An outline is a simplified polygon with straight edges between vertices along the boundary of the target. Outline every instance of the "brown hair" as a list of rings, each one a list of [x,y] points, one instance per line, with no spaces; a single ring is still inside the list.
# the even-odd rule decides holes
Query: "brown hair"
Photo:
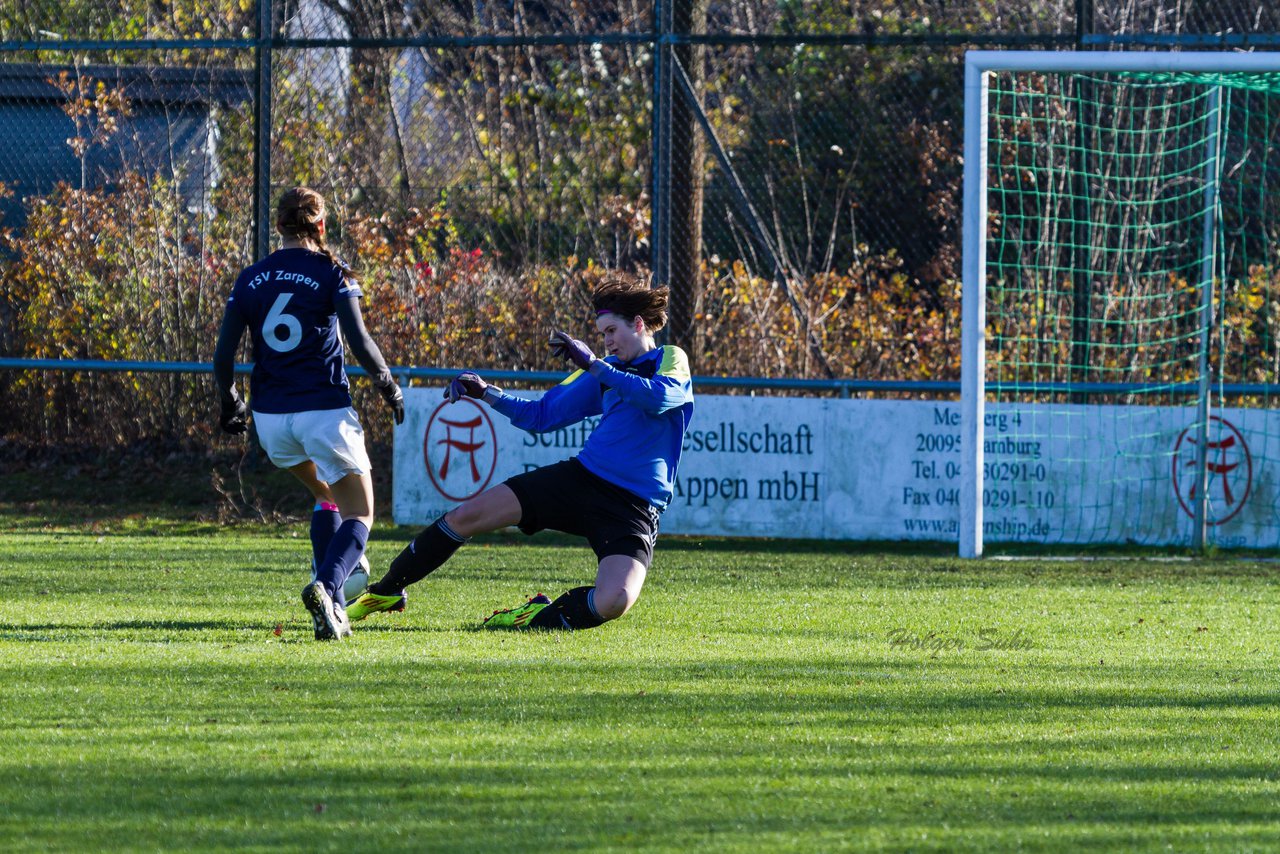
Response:
[[[276,224],[277,231],[286,238],[306,239],[316,244],[320,253],[324,255],[346,275],[353,275],[353,270],[327,247],[321,227],[325,217],[325,203],[323,197],[316,191],[307,187],[299,186],[282,193],[277,205]]]
[[[597,313],[611,312],[630,320],[637,316],[642,318],[648,331],[652,333],[661,329],[667,322],[667,306],[670,290],[665,286],[652,289],[643,277],[614,274],[605,279],[592,290],[592,302]]]

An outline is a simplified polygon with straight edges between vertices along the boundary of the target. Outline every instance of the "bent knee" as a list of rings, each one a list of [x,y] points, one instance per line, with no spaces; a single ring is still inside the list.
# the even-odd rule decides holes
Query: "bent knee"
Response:
[[[460,529],[467,528],[473,521],[474,513],[468,514],[467,505],[463,504],[448,511],[442,517],[444,522],[455,531],[461,532]]]
[[[452,530],[464,537],[470,537],[477,533],[482,533],[490,529],[483,509],[470,503],[464,503],[445,514],[444,520]]]
[[[593,595],[592,603],[598,616],[605,620],[613,620],[622,616],[634,605],[638,598],[639,591],[631,591],[624,587],[601,587],[597,586]]]

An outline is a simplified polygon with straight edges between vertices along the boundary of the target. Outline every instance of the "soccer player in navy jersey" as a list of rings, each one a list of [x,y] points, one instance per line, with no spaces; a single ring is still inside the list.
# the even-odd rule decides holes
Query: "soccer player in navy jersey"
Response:
[[[483,624],[488,628],[587,629],[624,615],[637,600],[652,559],[660,514],[671,501],[684,435],[693,413],[693,393],[687,356],[676,346],[657,347],[653,335],[666,323],[667,288],[651,289],[643,280],[617,277],[604,282],[592,292],[596,323],[607,355],[599,359],[586,344],[558,330],[551,336],[552,349],[578,369],[535,401],[509,396],[468,370],[453,380],[444,395],[452,403],[464,396],[481,399],[519,428],[533,432],[550,432],[598,414],[601,418],[577,456],[511,478],[452,509],[415,538],[393,561],[388,572],[349,606],[351,620],[400,606],[404,589],[440,567],[470,536],[514,525],[528,535],[547,528],[586,537],[599,561],[594,585],[573,588],[553,601],[540,593],[519,607],[495,611]]]
[[[288,470],[310,490],[316,502],[311,521],[314,579],[303,590],[302,601],[312,616],[316,640],[336,640],[351,634],[342,593],[344,582],[362,558],[374,513],[371,467],[358,417],[352,406],[339,330],[400,424],[404,418],[403,395],[364,326],[359,302],[362,292],[349,267],[334,256],[325,243],[325,206],[322,196],[307,187],[296,187],[284,193],[278,203],[276,227],[283,240],[279,250],[240,273],[227,303],[214,357],[214,376],[221,400],[220,427],[229,434],[243,434],[248,428],[249,411],[234,384],[234,361],[244,329],[250,330],[254,357],[250,401],[260,444],[275,465]]]

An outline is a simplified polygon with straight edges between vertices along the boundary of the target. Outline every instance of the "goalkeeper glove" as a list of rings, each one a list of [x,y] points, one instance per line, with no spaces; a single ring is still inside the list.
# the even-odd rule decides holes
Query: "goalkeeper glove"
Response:
[[[568,359],[577,367],[583,370],[588,370],[596,358],[587,345],[562,331],[558,330],[552,332],[549,344],[554,355]]]
[[[219,423],[222,430],[228,434],[237,435],[245,433],[248,428],[248,409],[233,385],[229,393],[222,396]]]
[[[454,403],[464,396],[482,400],[486,391],[491,386],[474,372],[466,371],[458,375],[455,379],[451,381],[444,394],[445,399],[450,403]]]
[[[383,399],[392,410],[395,424],[399,425],[403,423],[405,416],[404,398],[402,390],[393,380],[389,380],[376,386]]]

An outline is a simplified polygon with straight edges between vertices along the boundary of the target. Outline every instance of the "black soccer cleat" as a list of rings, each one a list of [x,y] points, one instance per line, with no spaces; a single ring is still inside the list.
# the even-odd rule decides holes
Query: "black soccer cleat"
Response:
[[[302,589],[302,601],[304,606],[312,616],[315,639],[319,641],[326,640],[338,640],[351,633],[349,622],[344,611],[336,609],[333,601],[320,582],[314,580]]]

